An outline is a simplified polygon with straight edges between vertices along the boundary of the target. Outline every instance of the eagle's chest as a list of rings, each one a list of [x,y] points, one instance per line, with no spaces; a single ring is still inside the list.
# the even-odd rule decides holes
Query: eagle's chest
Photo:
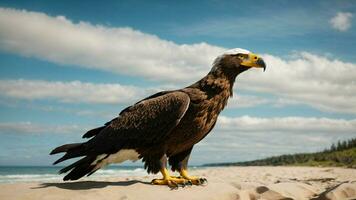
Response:
[[[192,103],[184,116],[177,127],[173,130],[168,141],[168,147],[171,148],[170,152],[174,152],[177,149],[188,149],[205,137],[211,130],[215,124],[218,116],[224,105],[219,105],[220,102],[212,101],[207,101],[197,104]]]
[[[211,130],[212,127],[215,123],[220,112],[216,105],[206,104],[202,104],[204,105],[199,105],[194,109],[192,109],[192,113],[190,119],[188,116],[185,122],[191,125],[190,128],[191,131],[187,131],[187,135],[195,136],[199,138],[199,140],[201,136],[205,136],[208,131]],[[191,120],[190,122],[188,121]]]

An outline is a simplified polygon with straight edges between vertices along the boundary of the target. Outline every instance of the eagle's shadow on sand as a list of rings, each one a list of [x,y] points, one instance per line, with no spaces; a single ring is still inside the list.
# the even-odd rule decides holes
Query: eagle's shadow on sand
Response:
[[[50,187],[55,187],[63,189],[72,190],[87,190],[91,189],[104,188],[108,186],[128,186],[139,183],[152,185],[148,182],[145,182],[137,180],[131,180],[127,181],[118,181],[114,182],[108,181],[83,181],[73,182],[53,183],[41,183],[39,187],[34,187],[31,189],[38,189]]]

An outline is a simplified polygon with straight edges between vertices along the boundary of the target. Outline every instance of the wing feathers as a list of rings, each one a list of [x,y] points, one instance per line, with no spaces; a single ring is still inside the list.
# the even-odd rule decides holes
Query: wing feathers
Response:
[[[154,97],[143,100],[124,110],[119,116],[119,117],[113,120],[95,137],[89,141],[90,148],[100,153],[111,153],[116,152],[120,149],[128,148],[133,149],[137,148],[143,145],[148,145],[158,143],[163,140],[166,135],[170,133],[173,128],[175,128],[189,107],[190,99],[186,93],[178,91],[166,93],[159,93],[162,95],[151,95]]]

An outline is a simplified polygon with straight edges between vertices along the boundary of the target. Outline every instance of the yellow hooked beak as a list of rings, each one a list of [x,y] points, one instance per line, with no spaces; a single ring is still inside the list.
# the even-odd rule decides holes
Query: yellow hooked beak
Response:
[[[249,53],[247,58],[244,58],[242,62],[239,64],[241,65],[249,67],[252,67],[263,68],[265,72],[266,66],[266,65],[262,58],[255,54],[251,53]]]

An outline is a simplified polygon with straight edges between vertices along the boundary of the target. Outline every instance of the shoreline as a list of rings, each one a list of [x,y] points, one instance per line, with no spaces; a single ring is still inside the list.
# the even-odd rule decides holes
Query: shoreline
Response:
[[[153,178],[160,178],[160,175],[118,177],[114,175],[108,178],[103,178],[85,179],[71,182],[55,181],[44,182],[16,183],[0,183],[0,199],[12,200],[17,199],[25,200],[58,199],[84,199],[88,200],[101,199],[143,199],[147,200],[154,199],[218,199],[222,200],[239,199],[280,199],[284,198],[301,199],[315,199],[323,197],[331,199],[345,199],[345,191],[350,193],[346,198],[356,198],[356,169],[327,167],[288,167],[284,166],[278,167],[238,167],[231,166],[227,167],[207,167],[203,169],[191,170],[191,174],[207,178],[209,182],[207,186],[195,186],[180,188],[176,190],[172,190],[168,187],[151,185],[150,182]]]

